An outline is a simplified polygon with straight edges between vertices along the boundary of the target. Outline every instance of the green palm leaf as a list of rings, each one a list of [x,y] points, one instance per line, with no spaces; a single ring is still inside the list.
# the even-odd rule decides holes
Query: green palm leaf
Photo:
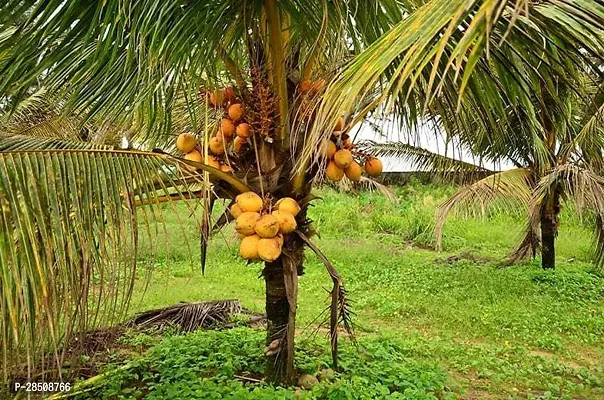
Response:
[[[127,308],[137,271],[137,260],[141,231],[152,239],[163,220],[160,198],[168,196],[185,199],[194,183],[203,184],[203,175],[189,173],[184,163],[167,155],[134,151],[68,149],[0,152],[0,285],[3,289],[0,298],[0,330],[3,338],[2,359],[13,366],[12,372],[18,373],[16,366],[38,364],[50,348],[54,364],[59,366],[66,356],[64,345],[69,342],[75,333],[97,326],[110,323],[121,317]],[[234,184],[229,186],[234,193],[248,188],[234,178],[204,166],[216,178],[224,177]],[[146,204],[137,208],[136,203],[142,201]]]

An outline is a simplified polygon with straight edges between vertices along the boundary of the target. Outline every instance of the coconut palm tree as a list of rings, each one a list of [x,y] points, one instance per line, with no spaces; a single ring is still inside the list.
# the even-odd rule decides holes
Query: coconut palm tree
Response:
[[[532,112],[523,107],[508,106],[509,126],[513,133],[483,130],[477,125],[472,131],[450,129],[458,116],[439,114],[440,121],[450,118],[439,127],[448,134],[447,139],[459,148],[467,150],[476,157],[477,164],[463,162],[458,159],[437,154],[408,143],[366,143],[365,148],[377,155],[399,157],[421,167],[428,165],[434,170],[460,173],[470,180],[473,175],[490,175],[462,188],[438,208],[436,222],[437,247],[441,248],[443,228],[447,217],[452,210],[459,209],[466,215],[480,214],[493,204],[511,210],[524,209],[526,218],[526,229],[518,245],[509,255],[506,262],[513,263],[530,256],[534,257],[540,248],[543,269],[555,269],[555,241],[559,226],[559,215],[563,200],[572,202],[576,211],[582,214],[585,209],[594,213],[594,259],[596,268],[602,267],[601,219],[604,215],[601,200],[604,189],[602,177],[604,146],[604,87],[596,75],[585,79],[580,86],[572,89],[563,83],[557,84],[553,92],[543,91],[533,96]],[[516,168],[497,172],[490,171],[482,166],[485,161],[495,165],[504,162],[513,164]]]
[[[4,134],[0,142],[13,141],[9,151],[0,152],[0,262],[2,355],[5,365],[21,364],[59,370],[74,333],[119,318],[127,307],[136,271],[139,233],[154,235],[153,224],[161,220],[161,203],[195,197],[209,215],[217,198],[233,200],[237,194],[253,190],[267,201],[291,196],[301,205],[296,231],[285,236],[280,258],[265,263],[267,331],[267,376],[273,382],[292,382],[297,279],[302,274],[304,246],[314,250],[324,262],[334,283],[330,318],[333,350],[337,350],[336,329],[339,320],[348,326],[346,294],[336,271],[309,238],[312,231],[306,212],[313,185],[322,180],[326,166],[323,146],[338,125],[336,145],[343,146],[353,126],[374,111],[397,115],[406,125],[415,126],[428,115],[459,113],[460,130],[480,124],[486,131],[507,122],[507,105],[529,105],[533,90],[556,81],[573,82],[577,76],[567,73],[563,65],[583,66],[588,59],[602,57],[603,6],[598,0],[540,2],[496,1],[346,1],[294,0],[210,1],[112,0],[98,2],[51,0],[9,0],[0,6],[0,97],[9,115],[41,87],[57,100],[63,115],[92,131],[71,148],[63,137],[55,145],[33,134],[23,146]],[[219,122],[232,105],[243,105],[252,134],[239,152],[229,147],[211,167],[208,146],[220,139]],[[178,134],[192,132],[202,157],[192,161],[177,154],[174,143]],[[130,148],[97,148],[110,136],[129,139]],[[210,230],[207,216],[202,222],[202,260]],[[353,148],[356,163],[372,156]]]

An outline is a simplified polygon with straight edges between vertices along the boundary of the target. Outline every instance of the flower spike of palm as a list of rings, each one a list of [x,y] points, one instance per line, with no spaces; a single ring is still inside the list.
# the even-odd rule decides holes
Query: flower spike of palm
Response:
[[[109,0],[101,2],[50,0],[9,0],[0,5],[0,99],[8,114],[41,87],[58,100],[62,115],[106,138],[113,131],[137,150],[90,149],[88,144],[70,147],[73,139],[29,137],[26,147],[15,143],[15,137],[0,136],[0,147],[12,150],[0,153],[0,199],[3,228],[0,232],[1,281],[3,294],[0,304],[3,361],[21,362],[20,354],[28,354],[26,362],[32,368],[41,355],[51,351],[58,367],[65,356],[62,346],[76,330],[101,321],[88,317],[90,303],[95,316],[111,316],[133,289],[125,278],[110,301],[89,302],[90,286],[78,287],[79,298],[70,295],[76,277],[107,270],[117,277],[134,275],[139,218],[133,203],[145,204],[140,213],[149,224],[162,219],[157,202],[197,196],[208,213],[216,196],[232,198],[249,187],[260,196],[262,213],[283,197],[291,197],[303,207],[296,216],[298,231],[288,233],[280,245],[285,255],[266,262],[263,272],[267,294],[267,376],[274,382],[291,382],[293,375],[293,346],[298,275],[303,271],[303,251],[310,228],[305,214],[312,185],[324,176],[362,181],[362,163],[370,174],[381,172],[381,164],[349,142],[350,127],[381,106],[412,127],[431,114],[453,122],[452,130],[502,132],[509,125],[508,106],[526,108],[530,125],[538,125],[531,95],[540,86],[551,90],[557,81],[575,81],[574,71],[601,60],[604,9],[598,0],[542,2],[508,1],[424,1],[226,0],[221,2],[144,0]],[[125,248],[116,239],[125,233],[132,235]],[[56,311],[65,309],[76,310],[63,319]],[[336,278],[333,294],[345,293]],[[342,320],[348,327],[347,315],[334,315],[331,320]],[[207,240],[208,224],[202,225],[203,238]],[[176,147],[187,154],[176,158]],[[345,299],[334,299],[334,304],[345,304]]]

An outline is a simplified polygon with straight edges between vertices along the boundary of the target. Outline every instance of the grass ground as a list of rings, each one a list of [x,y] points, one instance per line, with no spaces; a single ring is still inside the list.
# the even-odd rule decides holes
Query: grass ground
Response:
[[[568,211],[563,214],[558,246],[558,269],[554,272],[541,271],[538,260],[507,268],[499,268],[498,263],[516,242],[522,228],[518,215],[497,211],[481,219],[452,218],[445,227],[444,251],[439,253],[429,249],[433,242],[430,225],[436,204],[454,191],[452,187],[412,184],[395,190],[400,203],[393,204],[376,193],[342,194],[330,189],[321,189],[310,214],[320,235],[315,241],[333,262],[343,277],[355,310],[360,349],[344,346],[344,363],[357,377],[314,396],[329,398],[371,398],[388,396],[373,385],[416,388],[396,398],[565,398],[604,399],[604,278],[593,272],[589,262],[590,236],[588,227]],[[205,277],[201,276],[198,265],[198,212],[190,216],[184,207],[178,209],[179,223],[176,212],[168,211],[166,215],[167,241],[147,245],[140,266],[153,269],[153,277],[146,288],[141,282],[134,296],[132,312],[188,301],[239,298],[245,307],[262,312],[264,304],[264,282],[259,278],[261,265],[246,266],[237,256],[237,244],[231,229],[227,228],[211,242]],[[314,254],[307,253],[306,274],[301,278],[298,318],[301,368],[314,373],[317,362],[305,352],[317,346],[326,350],[323,335],[313,336],[313,320],[328,306],[329,277]],[[158,363],[183,349],[231,341],[252,352],[261,352],[262,337],[250,330],[238,329],[230,333],[201,333],[167,338],[158,346],[148,362]],[[228,379],[182,398],[205,398],[210,391],[217,393],[234,383]],[[282,398],[291,395],[291,390],[258,390],[257,398]],[[157,382],[147,398],[170,398],[164,386]],[[366,360],[372,372],[362,369],[359,360]],[[193,360],[206,360],[207,355],[195,353]],[[220,365],[242,359],[240,354]],[[404,380],[394,385],[388,377]],[[244,397],[252,395],[237,386]],[[246,348],[249,341],[257,344]]]

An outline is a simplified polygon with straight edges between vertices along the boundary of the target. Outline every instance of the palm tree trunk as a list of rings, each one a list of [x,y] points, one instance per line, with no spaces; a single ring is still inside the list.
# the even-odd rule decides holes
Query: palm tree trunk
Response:
[[[271,263],[267,262],[263,271],[266,289],[267,336],[266,343],[269,348],[274,341],[279,341],[279,347],[274,353],[267,356],[265,377],[268,381],[277,384],[292,384],[294,380],[294,352],[295,323],[297,303],[297,277],[303,263],[303,244],[296,235],[288,235],[284,244],[282,257]]]
[[[541,231],[541,241],[542,269],[555,269],[556,264],[555,257],[555,241],[557,236],[559,223],[558,216],[561,207],[560,202],[560,193],[558,189],[556,189],[550,201],[547,202],[541,209],[540,221]]]

